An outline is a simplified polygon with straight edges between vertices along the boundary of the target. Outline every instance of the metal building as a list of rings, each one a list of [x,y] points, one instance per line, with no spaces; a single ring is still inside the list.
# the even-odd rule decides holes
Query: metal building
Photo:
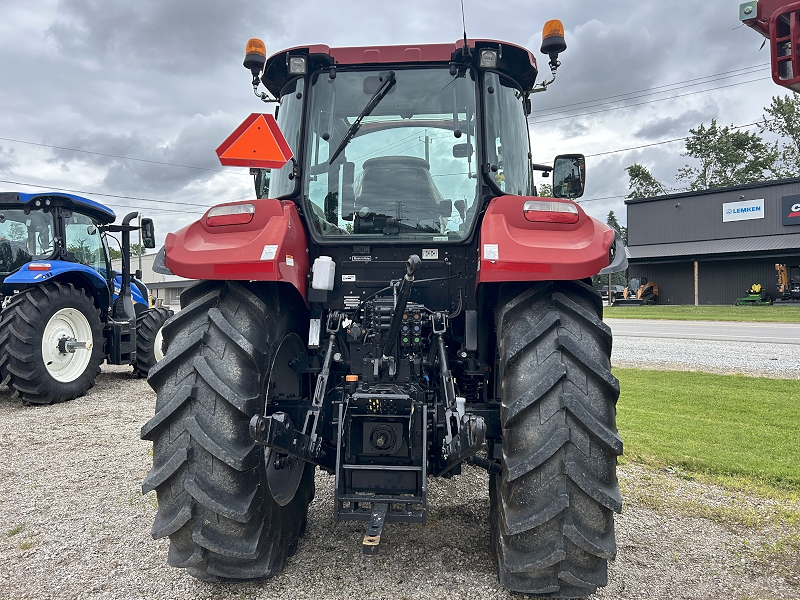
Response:
[[[131,260],[131,270],[141,269],[142,273],[142,280],[148,287],[154,300],[161,300],[164,305],[176,310],[180,304],[180,295],[186,287],[195,282],[175,275],[164,275],[154,272],[153,265],[156,253],[139,256],[134,256]],[[112,268],[118,272],[122,271],[121,259],[113,259]]]
[[[754,283],[761,283],[773,298],[778,297],[775,263],[800,266],[800,177],[738,186],[647,198],[626,200],[628,237],[629,277],[646,278],[659,286],[659,304],[732,304]]]

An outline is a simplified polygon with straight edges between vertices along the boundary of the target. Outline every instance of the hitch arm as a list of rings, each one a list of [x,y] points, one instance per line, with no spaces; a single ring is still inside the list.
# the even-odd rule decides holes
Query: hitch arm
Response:
[[[443,336],[447,328],[447,314],[438,312],[432,316],[433,332],[437,337],[440,373],[444,390],[445,402],[445,437],[442,443],[441,455],[435,475],[441,475],[464,460],[476,454],[485,445],[487,425],[483,417],[464,413],[464,407],[459,409],[452,376],[447,359],[446,347]]]
[[[292,457],[315,464],[330,472],[335,472],[335,452],[332,447],[325,451],[315,454],[311,452],[311,440],[309,436],[295,429],[292,420],[287,413],[278,412],[268,416],[255,415],[251,420],[249,426],[250,436],[257,444],[269,447],[280,454],[287,454]]]
[[[333,354],[333,350],[338,332],[341,326],[342,315],[336,311],[329,313],[326,325],[326,332],[328,336],[326,350],[320,374],[317,379],[311,407],[307,412],[303,425],[302,432],[308,436],[310,445],[309,451],[314,457],[320,453],[322,439],[317,433],[317,428],[320,412],[324,402]]]

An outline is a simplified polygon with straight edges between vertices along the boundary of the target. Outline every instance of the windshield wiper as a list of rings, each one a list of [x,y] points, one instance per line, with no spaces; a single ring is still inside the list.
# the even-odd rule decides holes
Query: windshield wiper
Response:
[[[390,91],[396,83],[395,72],[389,71],[384,80],[349,128],[339,145],[327,163],[331,165],[334,161],[357,133],[364,117],[368,116]]]

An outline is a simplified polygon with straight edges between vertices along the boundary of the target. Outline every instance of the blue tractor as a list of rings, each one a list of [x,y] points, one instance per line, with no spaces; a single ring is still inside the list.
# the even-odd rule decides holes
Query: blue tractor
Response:
[[[93,386],[103,361],[117,365],[130,364],[137,375],[144,376],[163,355],[161,328],[173,312],[161,307],[151,307],[150,296],[139,272],[130,277],[130,233],[139,227],[130,223],[139,213],[129,213],[118,226],[114,224],[116,216],[111,209],[88,199],[66,193],[0,193],[0,294],[2,298],[0,317],[0,378],[22,401],[32,404],[48,404],[70,400],[82,395]],[[107,235],[121,233],[122,274],[111,269]],[[141,222],[141,239],[146,249],[155,247],[153,220],[144,218]]]

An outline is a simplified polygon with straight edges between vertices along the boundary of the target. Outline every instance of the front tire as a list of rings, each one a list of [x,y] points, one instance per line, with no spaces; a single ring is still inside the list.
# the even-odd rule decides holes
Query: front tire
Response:
[[[301,332],[305,307],[278,285],[261,286],[259,296],[239,282],[200,282],[180,295],[184,308],[164,325],[163,332],[167,347],[166,357],[151,370],[147,381],[157,393],[156,414],[142,429],[141,438],[153,441],[153,466],[142,485],[143,494],[155,489],[158,501],[158,513],[151,532],[154,538],[170,537],[168,563],[202,580],[267,578],[279,573],[294,550],[305,525],[308,506],[314,494],[314,467],[304,462],[296,492],[283,506],[274,500],[268,488],[264,449],[254,444],[247,429],[252,416],[264,413],[267,382],[282,340],[293,333]]]
[[[164,357],[163,342],[163,324],[175,313],[171,310],[161,307],[145,310],[137,319],[137,330],[136,334],[137,346],[136,362],[134,366],[134,372],[139,377],[146,377],[150,369]]]
[[[0,345],[3,349],[1,368],[3,379],[20,399],[31,404],[49,404],[71,400],[85,394],[94,384],[104,358],[103,349],[104,343],[99,312],[92,299],[73,285],[51,281],[26,290],[16,295],[3,310],[0,319]],[[68,351],[64,343],[68,340],[88,343],[89,347]]]
[[[492,475],[490,486],[492,537],[501,585],[511,590],[544,597],[576,598],[586,596],[607,583],[607,561],[616,555],[613,513],[622,511],[616,473],[616,457],[623,452],[615,421],[619,384],[610,372],[611,330],[601,321],[602,303],[599,294],[583,282],[557,282],[528,285],[506,285],[502,290],[497,319],[502,405],[501,411],[503,460],[502,476]]]

